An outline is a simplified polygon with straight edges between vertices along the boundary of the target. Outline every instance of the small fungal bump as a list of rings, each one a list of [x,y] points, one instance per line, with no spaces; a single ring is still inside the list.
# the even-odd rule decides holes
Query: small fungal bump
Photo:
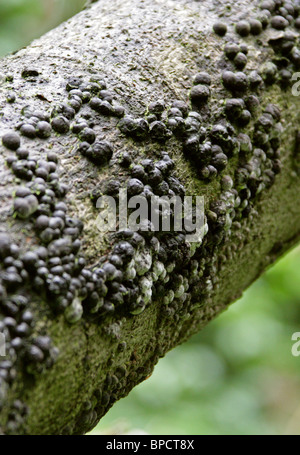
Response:
[[[283,16],[278,15],[273,17],[272,17],[271,21],[271,25],[274,29],[279,30],[284,30],[289,24],[288,20],[283,17]]]
[[[251,29],[249,22],[245,20],[241,20],[243,21],[240,21],[236,24],[235,29],[237,33],[238,34],[243,37],[245,37],[249,36]]]
[[[263,30],[263,26],[261,21],[257,19],[250,19],[249,21],[250,27],[250,31],[252,35],[256,36],[261,34]]]
[[[2,136],[2,144],[7,148],[11,150],[17,150],[20,146],[21,142],[19,134],[15,132],[11,131]]]
[[[235,57],[240,51],[240,46],[237,44],[233,42],[230,42],[226,44],[224,48],[224,52],[226,56],[229,60],[233,60]]]
[[[210,85],[211,83],[211,76],[206,72],[200,72],[195,75],[193,82],[194,85],[202,84],[206,85]]]
[[[234,63],[237,69],[244,69],[247,63],[247,58],[245,54],[241,52],[239,52],[234,58]]]
[[[46,139],[50,137],[52,129],[51,128],[51,124],[46,121],[39,121],[36,126],[36,135],[40,138],[42,139]]]
[[[203,84],[199,84],[192,87],[190,94],[191,101],[195,104],[199,106],[201,106],[208,101],[208,100],[210,96],[210,90],[207,86]]]
[[[216,34],[221,37],[225,36],[227,32],[227,26],[224,22],[218,21],[213,25],[213,29]]]

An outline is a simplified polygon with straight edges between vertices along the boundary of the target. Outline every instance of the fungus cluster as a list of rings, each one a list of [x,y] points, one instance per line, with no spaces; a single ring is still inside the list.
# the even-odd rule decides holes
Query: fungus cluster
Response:
[[[160,305],[163,325],[174,327],[174,320],[179,333],[194,309],[201,307],[204,319],[209,319],[214,310],[209,304],[218,286],[218,270],[233,252],[225,250],[226,240],[255,214],[254,203],[263,191],[271,187],[281,169],[280,141],[283,128],[278,107],[272,103],[262,107],[262,93],[278,83],[284,91],[290,84],[292,72],[300,67],[299,30],[299,1],[264,0],[258,15],[247,20],[239,20],[234,27],[235,34],[228,38],[229,27],[223,22],[216,23],[212,29],[218,36],[225,37],[221,72],[216,77],[201,69],[194,76],[186,101],[154,99],[140,116],[127,113],[101,78],[93,78],[87,82],[74,76],[66,82],[66,99],[47,112],[25,109],[16,128],[2,135],[2,144],[7,150],[7,163],[18,182],[13,195],[12,216],[16,225],[24,223],[36,233],[36,246],[18,245],[13,235],[0,232],[0,304],[1,312],[0,331],[6,338],[9,360],[0,360],[0,406],[19,369],[34,376],[51,366],[59,354],[47,334],[38,332],[30,299],[46,301],[54,315],[63,313],[68,324],[77,324],[83,318],[101,325],[107,315],[113,315],[117,320],[121,317],[136,317],[152,304]],[[128,229],[111,234],[110,251],[99,258],[93,266],[88,265],[81,251],[81,239],[85,228],[82,221],[69,216],[65,197],[69,189],[60,179],[60,158],[49,149],[46,154],[36,150],[34,140],[39,140],[46,148],[53,135],[74,135],[78,140],[77,154],[96,166],[107,166],[115,156],[115,145],[98,135],[95,126],[104,117],[117,118],[119,132],[139,144],[159,143],[165,150],[136,160],[127,148],[113,163],[116,173],[122,170],[118,179],[108,178],[100,188],[93,189],[90,196],[93,203],[103,194],[117,197],[121,188],[126,188],[129,196],[142,196],[149,201],[154,198],[185,196],[185,187],[177,177],[175,164],[167,148],[169,140],[177,141],[201,185],[215,185],[215,196],[208,203],[202,238],[196,243],[189,243],[186,230],[153,231],[150,214],[141,224],[138,232]],[[126,385],[126,369],[123,365],[106,378],[102,388],[97,388],[91,400],[83,404],[77,425],[89,429],[116,399],[116,391]],[[265,45],[272,57],[255,70],[247,68],[251,59],[250,45],[239,41],[251,35],[260,36],[268,26],[276,32]],[[14,404],[5,432],[13,434],[23,424],[28,409],[18,399]],[[220,109],[213,111],[210,106],[216,81],[222,88],[223,101]],[[38,76],[39,72],[26,68],[21,75],[27,80]],[[7,99],[10,104],[15,98],[12,93]],[[159,220],[165,215],[159,211]],[[144,374],[136,372],[138,379]]]

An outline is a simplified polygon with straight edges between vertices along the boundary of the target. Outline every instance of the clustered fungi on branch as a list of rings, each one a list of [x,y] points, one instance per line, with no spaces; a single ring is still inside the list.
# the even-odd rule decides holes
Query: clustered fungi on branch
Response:
[[[212,77],[206,70],[195,74],[190,92],[190,102],[181,100],[158,100],[150,103],[144,116],[136,118],[115,102],[115,97],[101,78],[92,78],[89,82],[75,76],[66,83],[67,99],[47,113],[24,109],[15,130],[3,134],[2,144],[13,153],[7,154],[6,162],[20,184],[16,187],[12,211],[15,223],[27,222],[35,230],[38,246],[27,250],[24,245],[17,245],[8,233],[0,233],[0,307],[1,311],[0,332],[4,333],[9,360],[0,360],[0,410],[7,392],[20,370],[25,374],[36,376],[52,366],[59,354],[46,333],[36,333],[35,317],[30,308],[31,295],[38,295],[51,306],[54,316],[63,312],[68,323],[73,324],[84,318],[100,325],[107,314],[115,314],[115,318],[135,317],[153,302],[162,306],[162,316],[179,329],[204,299],[209,303],[218,285],[218,270],[231,254],[218,256],[213,253],[239,230],[243,221],[255,217],[254,203],[261,192],[272,186],[281,167],[279,146],[281,133],[280,111],[276,105],[261,106],[261,94],[275,83],[284,90],[291,85],[292,70],[300,68],[299,32],[300,24],[300,5],[298,1],[265,0],[257,17],[239,21],[234,28],[238,37],[259,36],[268,27],[281,31],[269,39],[268,44],[274,51],[272,59],[255,70],[247,71],[249,45],[227,36],[228,26],[221,21],[213,26],[215,33],[224,39],[224,71],[219,75],[225,100],[221,109],[211,113],[210,104],[213,92]],[[167,149],[169,140],[176,140],[199,180],[208,185],[219,177],[220,191],[206,209],[207,224],[201,241],[193,245],[186,241],[186,232],[153,232],[149,220],[149,229],[133,232],[128,229],[112,235],[110,253],[99,258],[97,266],[89,267],[81,251],[81,239],[85,221],[68,216],[68,208],[64,200],[69,187],[59,181],[60,158],[50,150],[45,154],[35,150],[35,138],[43,140],[46,148],[48,138],[54,135],[77,135],[79,142],[77,153],[98,166],[108,166],[116,151],[112,142],[97,138],[93,127],[102,116],[119,118],[119,131],[139,144],[157,142]],[[120,153],[114,173],[125,172],[126,177],[107,180],[101,189],[97,188],[91,193],[92,204],[103,194],[117,196],[120,187],[127,188],[128,196],[141,195],[150,200],[152,196],[184,197],[186,190],[177,177],[174,162],[166,150],[138,160],[128,152]],[[77,424],[86,432],[101,417],[116,399],[115,392],[126,384],[126,366],[119,366],[114,374],[107,376],[103,384],[98,385],[91,400],[83,405]],[[4,433],[16,433],[26,422],[27,407],[16,399],[8,416]],[[38,72],[29,68],[23,70],[22,77],[29,80],[38,76]],[[9,92],[7,102],[12,103],[16,100],[14,92]],[[72,432],[69,427],[61,431]],[[125,346],[120,341],[120,351]],[[9,75],[6,82],[13,82]]]

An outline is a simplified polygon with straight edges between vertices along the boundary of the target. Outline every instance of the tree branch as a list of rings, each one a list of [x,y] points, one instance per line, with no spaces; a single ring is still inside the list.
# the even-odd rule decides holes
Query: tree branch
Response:
[[[0,161],[0,330],[6,337],[6,355],[0,362],[0,427],[5,434],[82,434],[90,430],[115,402],[150,375],[159,358],[198,331],[236,299],[271,264],[298,241],[300,234],[298,144],[299,98],[291,95],[291,75],[299,66],[297,19],[299,13],[298,2],[294,2],[286,31],[277,30],[287,25],[277,11],[267,12],[258,8],[258,1],[199,2],[190,0],[117,0],[109,3],[100,1],[17,53],[2,60],[0,133],[2,138]],[[100,211],[95,206],[98,196],[118,194],[119,188],[128,188],[129,194],[168,196],[203,196],[205,203],[205,224],[201,240],[194,244],[187,240],[187,232],[125,232],[112,235],[100,233],[95,222]],[[272,11],[274,1],[262,2]]]

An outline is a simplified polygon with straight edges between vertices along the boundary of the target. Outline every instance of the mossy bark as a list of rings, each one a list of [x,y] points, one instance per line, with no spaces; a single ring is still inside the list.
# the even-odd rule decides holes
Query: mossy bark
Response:
[[[81,434],[89,431],[115,401],[128,394],[133,387],[150,375],[159,358],[198,331],[240,296],[246,288],[286,251],[296,244],[300,236],[299,175],[295,153],[295,140],[299,123],[300,98],[291,96],[290,90],[282,91],[276,84],[263,91],[261,102],[261,111],[270,101],[281,108],[283,129],[281,152],[282,169],[271,188],[263,191],[256,201],[253,216],[241,221],[241,227],[228,239],[215,248],[211,261],[219,264],[214,270],[215,285],[211,294],[200,302],[195,302],[194,309],[169,317],[160,301],[154,301],[138,316],[114,314],[94,322],[84,318],[75,325],[68,324],[62,315],[54,316],[48,304],[33,294],[31,305],[37,319],[36,334],[47,331],[60,353],[54,366],[39,376],[29,377],[21,370],[9,391],[0,419],[0,425],[4,428],[13,401],[19,397],[29,407],[30,413],[18,432],[29,434]],[[224,40],[212,32],[212,25],[220,16],[231,25],[238,18],[256,14],[258,2],[241,0],[234,1],[146,0],[116,0],[112,2],[100,1],[14,55],[4,58],[1,63],[0,110],[0,135],[14,128],[24,107],[30,105],[39,110],[49,109],[65,97],[65,85],[70,75],[102,76],[128,113],[141,117],[150,102],[163,98],[167,103],[175,99],[188,100],[193,74],[206,69],[212,76],[211,111],[219,112],[227,95],[220,80],[225,64],[223,54]],[[69,213],[84,221],[83,248],[89,265],[94,264],[110,246],[94,226],[97,212],[90,202],[89,193],[109,175],[117,179],[122,177],[114,159],[109,167],[100,169],[75,153],[78,140],[71,135],[61,136],[55,135],[46,140],[23,141],[37,150],[53,150],[60,156],[60,179],[71,186],[67,199]],[[191,195],[204,195],[207,207],[220,193],[220,176],[208,184],[198,179],[196,170],[184,157],[181,144],[174,138],[163,145],[135,142],[121,135],[115,118],[95,118],[95,132],[113,143],[116,150],[134,152],[139,157],[150,156],[157,151],[166,150],[175,162],[175,173]],[[35,245],[38,241],[30,223],[21,222],[12,218],[13,191],[18,183],[5,161],[10,152],[1,146],[0,161],[0,229],[8,232],[22,245]],[[246,39],[249,49],[249,67],[256,70],[273,52],[267,44],[269,31],[265,31],[259,38],[250,37]],[[96,400],[98,390],[97,419],[91,417],[86,402]],[[21,74],[25,68],[35,68],[39,73],[38,77],[26,79]],[[226,172],[232,175],[239,165],[237,160],[232,160]],[[5,101],[9,90],[15,91],[16,101],[10,104]]]

